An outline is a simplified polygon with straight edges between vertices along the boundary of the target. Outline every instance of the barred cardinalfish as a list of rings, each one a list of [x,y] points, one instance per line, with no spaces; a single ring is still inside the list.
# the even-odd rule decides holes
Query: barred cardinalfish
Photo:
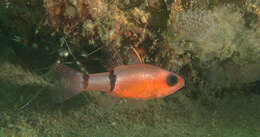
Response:
[[[115,67],[108,72],[99,73],[91,74],[86,74],[75,70],[67,66],[61,64],[57,64],[52,67],[51,73],[55,78],[54,82],[56,82],[60,88],[61,86],[63,90],[59,90],[58,95],[58,102],[64,101],[84,91],[103,91],[108,93],[109,95],[120,98],[126,98],[141,99],[145,100],[148,99],[159,98],[167,96],[176,92],[184,86],[184,79],[178,75],[172,72],[170,72],[159,67],[147,64],[120,65]]]

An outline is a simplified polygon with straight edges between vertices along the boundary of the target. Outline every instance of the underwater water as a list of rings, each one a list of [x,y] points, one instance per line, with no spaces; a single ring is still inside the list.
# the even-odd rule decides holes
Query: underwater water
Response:
[[[209,3],[199,0],[177,2],[156,0],[153,2],[131,1],[109,1],[111,5],[107,7],[107,1],[100,0],[89,3],[81,3],[75,0],[57,2],[48,0],[27,2],[11,1],[0,2],[0,125],[0,137],[16,136],[21,137],[33,136],[74,137],[207,137],[260,137],[260,131],[260,18],[260,1],[243,0],[226,2],[216,0]],[[106,71],[105,65],[118,64],[138,60],[127,50],[133,47],[144,57],[144,62],[165,68],[175,72],[185,79],[185,86],[176,93],[163,98],[147,100],[123,99],[110,96],[103,92],[95,91],[84,92],[64,102],[56,103],[53,99],[53,84],[48,79],[47,73],[58,59],[80,71],[78,60],[89,73],[96,73]],[[114,46],[98,47],[106,42]],[[84,10],[85,5],[90,6],[91,10]],[[99,7],[106,11],[100,13]],[[80,10],[74,10],[78,5]],[[47,18],[54,20],[46,22]],[[167,14],[161,18],[160,14]],[[144,27],[146,31],[139,31]],[[81,40],[86,38],[90,41]],[[15,22],[13,17],[17,17]]]

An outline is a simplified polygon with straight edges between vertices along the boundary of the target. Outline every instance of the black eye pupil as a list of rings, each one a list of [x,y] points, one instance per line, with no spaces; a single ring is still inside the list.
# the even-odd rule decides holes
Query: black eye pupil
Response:
[[[170,86],[174,86],[178,81],[176,76],[172,75],[168,75],[167,78],[167,84]]]

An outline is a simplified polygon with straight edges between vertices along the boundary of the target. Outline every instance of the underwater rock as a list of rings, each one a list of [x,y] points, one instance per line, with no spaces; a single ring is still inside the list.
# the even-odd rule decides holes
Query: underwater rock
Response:
[[[165,37],[168,41],[170,47],[176,51],[176,54],[184,54],[187,52],[191,52],[193,56],[199,59],[201,67],[208,67],[213,66],[222,62],[226,60],[233,60],[235,64],[246,64],[246,63],[259,60],[260,56],[260,47],[258,43],[260,42],[258,38],[260,37],[259,29],[259,25],[252,25],[255,27],[252,29],[245,27],[245,21],[242,14],[238,11],[235,11],[230,8],[224,7],[220,7],[213,10],[212,12],[192,11],[176,13],[177,15],[170,18],[169,21],[169,27],[167,35]]]
[[[174,17],[171,16],[169,27],[173,32],[177,38],[174,39],[178,40],[184,40],[201,41],[205,39],[211,35],[209,34],[217,30],[218,24],[215,17],[211,12],[205,11],[193,11],[189,10],[187,11],[179,12],[175,13],[178,14]]]
[[[260,32],[259,21],[250,21],[250,19],[258,20],[256,9],[252,11],[240,8],[240,9],[233,5],[229,5],[216,7],[211,10],[187,9],[176,10],[175,2],[172,6],[170,17],[168,21],[168,28],[164,36],[165,41],[167,41],[169,47],[162,51],[162,56],[159,60],[167,60],[168,64],[164,65],[169,69],[174,69],[179,68],[187,75],[185,79],[197,87],[204,87],[201,83],[205,83],[211,87],[230,87],[252,82],[259,81],[260,77],[259,73],[260,67],[259,68],[260,54]],[[249,14],[256,14],[250,18],[245,17]]]

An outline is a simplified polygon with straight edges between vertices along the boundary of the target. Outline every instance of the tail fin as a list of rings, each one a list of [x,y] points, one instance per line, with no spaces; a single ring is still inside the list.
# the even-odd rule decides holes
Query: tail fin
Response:
[[[53,98],[55,101],[56,102],[62,102],[82,92],[84,87],[84,74],[73,69],[67,66],[59,64],[57,64],[53,66],[46,76],[47,76],[47,79],[50,80],[51,83],[54,84],[55,89],[53,92]]]

